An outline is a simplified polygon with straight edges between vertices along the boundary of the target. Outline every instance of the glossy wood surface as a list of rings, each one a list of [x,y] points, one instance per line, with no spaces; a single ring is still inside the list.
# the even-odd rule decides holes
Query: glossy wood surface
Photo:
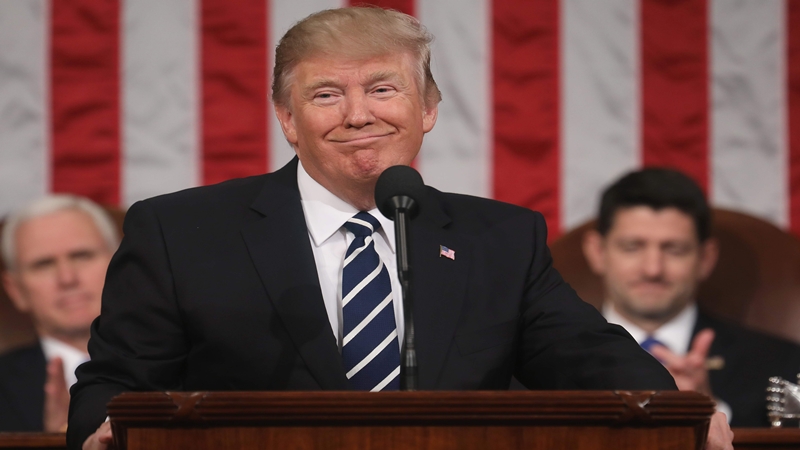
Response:
[[[125,393],[112,400],[108,409],[118,446],[129,450],[164,448],[242,448],[342,449],[365,448],[398,449],[505,449],[528,448],[566,449],[682,449],[701,448],[714,405],[709,398],[693,392],[559,392],[400,392],[378,393],[346,392],[269,392]]]
[[[734,447],[738,450],[793,450],[800,449],[800,428],[778,428],[774,429],[762,428],[737,428],[733,430],[734,432]]]
[[[14,433],[0,432],[0,449],[22,449],[33,450],[37,449],[46,450],[60,450],[66,448],[66,438],[64,433]]]
[[[734,442],[735,449],[754,450],[785,450],[800,449],[800,429],[796,428],[769,429],[751,428],[739,428],[734,430],[735,435]],[[61,433],[0,433],[0,449],[25,449],[60,450],[65,449],[65,435]],[[550,448],[553,439],[561,436],[564,442],[569,442],[571,427],[563,427],[558,430],[551,428],[547,440],[541,444],[538,448]],[[457,443],[463,441],[467,434],[458,432],[454,438],[445,436],[447,430],[441,430],[442,438],[447,442]],[[226,436],[230,431],[217,434],[216,440],[213,441],[205,437],[197,437],[203,441],[214,442],[224,447],[219,441],[229,442],[230,437]],[[243,428],[236,432],[236,439],[245,441],[247,433],[251,433],[256,429],[250,428]],[[599,430],[593,430],[593,439],[601,440],[608,439],[607,433]],[[143,440],[151,440],[159,433],[172,434],[164,429],[152,431],[156,435],[137,438]],[[173,436],[161,436],[157,439],[162,442],[171,442]],[[299,440],[309,441],[310,434],[305,432]],[[144,429],[139,429],[134,432],[143,435],[147,433]],[[286,446],[294,448],[295,440]],[[390,435],[395,430],[388,430],[385,435]],[[533,436],[531,440],[539,439],[543,436]],[[334,443],[338,437],[326,440]],[[135,431],[129,429],[129,435]],[[319,437],[323,435],[320,429]],[[143,442],[143,446],[149,443]],[[199,434],[204,433],[201,429]]]

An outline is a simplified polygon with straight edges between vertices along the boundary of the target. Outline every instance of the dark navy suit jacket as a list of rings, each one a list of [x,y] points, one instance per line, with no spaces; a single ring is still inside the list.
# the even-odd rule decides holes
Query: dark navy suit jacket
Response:
[[[792,382],[797,382],[797,375],[800,370],[800,346],[713,317],[701,311],[698,315],[693,334],[707,328],[713,329],[716,336],[709,351],[709,358],[720,357],[722,362],[722,368],[709,371],[709,380],[714,396],[724,401],[730,406],[732,413],[731,427],[766,427],[770,425],[767,416],[765,396],[769,377],[780,376]]]
[[[297,185],[297,159],[277,172],[184,191],[139,202],[131,207],[124,222],[124,239],[109,268],[101,315],[93,324],[89,349],[92,360],[78,368],[78,383],[73,387],[68,442],[74,449],[105,420],[105,405],[113,395],[124,391],[205,390],[348,390],[349,386],[324,305]],[[674,382],[662,366],[645,352],[619,327],[608,324],[593,307],[581,301],[553,268],[546,242],[546,226],[540,213],[487,199],[443,193],[428,187],[419,216],[410,224],[411,265],[414,271],[413,298],[420,388],[426,390],[508,389],[512,374],[532,389],[675,389]],[[455,260],[440,257],[440,244],[455,250]]]
[[[46,379],[46,361],[40,343],[13,350],[0,356],[0,431],[43,431],[44,386]]]

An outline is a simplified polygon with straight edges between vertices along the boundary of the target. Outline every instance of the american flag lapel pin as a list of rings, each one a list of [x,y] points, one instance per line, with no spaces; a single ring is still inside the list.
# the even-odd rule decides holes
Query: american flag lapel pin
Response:
[[[439,256],[448,258],[454,261],[455,259],[455,252],[454,250],[442,245],[440,245],[440,251]]]

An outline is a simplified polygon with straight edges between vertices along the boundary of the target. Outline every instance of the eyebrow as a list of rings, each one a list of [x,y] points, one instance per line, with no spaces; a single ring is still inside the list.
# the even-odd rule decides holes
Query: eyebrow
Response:
[[[103,247],[83,247],[67,252],[66,257],[70,259],[83,256],[93,256],[101,254],[103,251]],[[26,267],[36,267],[54,263],[60,257],[55,255],[46,255],[32,260],[25,264]]]
[[[370,75],[370,76],[367,80],[367,85],[372,85],[379,82],[388,80],[395,79],[399,81],[402,79],[397,72],[388,70],[386,71],[382,71],[376,72]]]
[[[316,81],[305,88],[305,92],[310,92],[316,90],[320,88],[329,87],[340,87],[341,83],[334,79],[324,78],[326,79],[321,79]]]
[[[395,79],[399,82],[402,79],[397,72],[389,70],[372,73],[367,79],[366,84],[367,86],[391,79]],[[324,78],[314,82],[305,88],[304,92],[311,92],[321,88],[330,87],[334,87],[338,88],[342,87],[342,83],[338,80],[331,78]]]

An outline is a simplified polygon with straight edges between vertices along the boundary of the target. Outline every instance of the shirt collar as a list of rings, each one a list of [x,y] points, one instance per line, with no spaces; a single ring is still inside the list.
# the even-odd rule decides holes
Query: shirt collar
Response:
[[[61,357],[64,367],[64,373],[66,382],[68,387],[75,383],[76,377],[74,373],[77,366],[89,360],[89,355],[57,339],[43,335],[40,339],[41,346],[47,362],[56,357]]]
[[[319,247],[343,226],[345,222],[360,211],[329,191],[310,176],[305,170],[301,162],[299,162],[297,172],[298,187],[309,233],[315,246]],[[394,222],[382,215],[378,209],[374,208],[368,212],[376,218],[381,224],[381,229],[379,233],[385,240],[392,252],[395,253]]]
[[[668,322],[657,329],[652,336],[656,339],[661,342],[673,352],[680,355],[686,354],[688,350],[697,316],[697,305],[693,302],[684,308],[681,312]],[[642,342],[649,336],[644,330],[622,316],[616,310],[610,302],[604,302],[602,312],[607,321],[613,323],[617,324],[625,328],[638,343]]]

